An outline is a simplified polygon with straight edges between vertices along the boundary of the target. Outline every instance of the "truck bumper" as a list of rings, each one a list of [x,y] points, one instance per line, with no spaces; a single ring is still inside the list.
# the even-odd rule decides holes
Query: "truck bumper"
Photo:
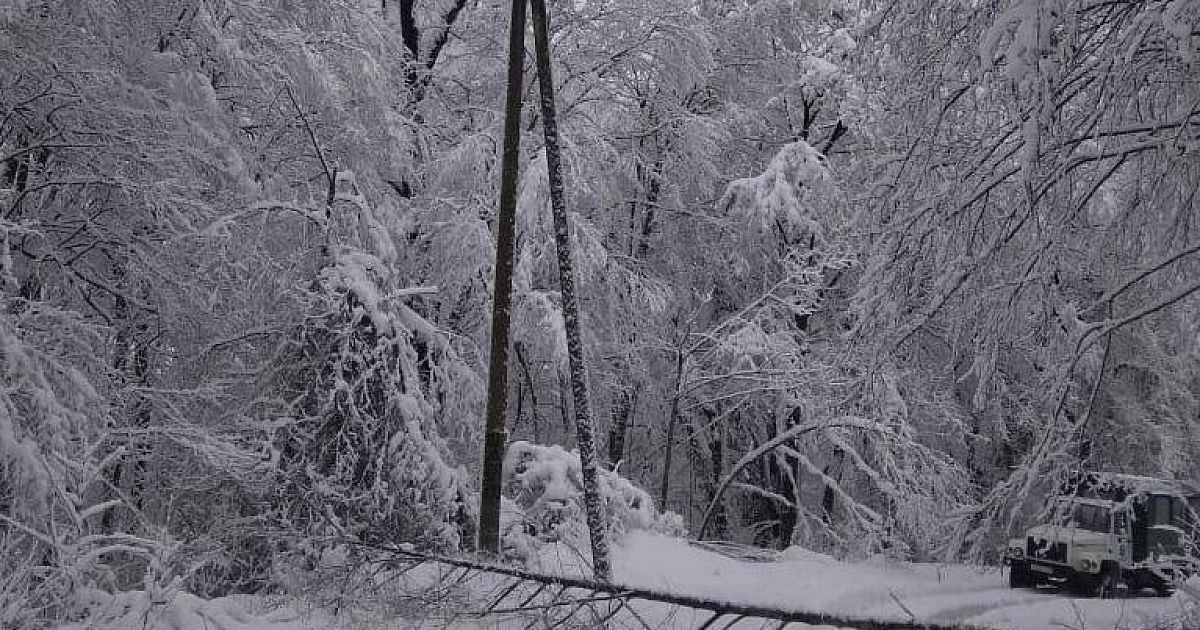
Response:
[[[1047,581],[1065,581],[1074,579],[1081,574],[1071,567],[1066,565],[1035,560],[1027,560],[1022,560],[1026,566],[1029,573],[1034,576]]]

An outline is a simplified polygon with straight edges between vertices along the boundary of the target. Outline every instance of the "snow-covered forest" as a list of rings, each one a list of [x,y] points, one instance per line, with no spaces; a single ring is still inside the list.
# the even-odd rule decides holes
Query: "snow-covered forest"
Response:
[[[562,160],[547,142],[532,28],[525,34],[509,334],[501,413],[506,422],[498,562],[534,568],[552,545],[592,559],[583,488],[589,465],[598,466],[596,508],[621,569],[621,542],[635,530],[778,549],[799,547],[832,559],[998,566],[1005,542],[1046,514],[1057,483],[1085,469],[1200,480],[1200,0],[549,0],[549,41]],[[209,598],[313,589],[333,557],[355,565],[356,544],[462,557],[475,553],[480,527],[512,2],[497,0],[0,0],[0,628],[43,628],[84,621],[122,592]],[[564,316],[559,244],[573,257],[579,320]],[[576,409],[589,402],[597,456],[579,461]],[[570,241],[551,211],[560,172]],[[583,355],[571,362],[567,324],[577,324]]]

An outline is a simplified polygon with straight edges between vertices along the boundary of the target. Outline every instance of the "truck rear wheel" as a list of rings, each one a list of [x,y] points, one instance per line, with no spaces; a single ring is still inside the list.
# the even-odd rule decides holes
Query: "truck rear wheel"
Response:
[[[1160,597],[1169,597],[1173,595],[1175,591],[1174,585],[1156,576],[1153,582],[1152,587],[1156,595]]]
[[[1103,571],[1098,577],[1095,592],[1095,596],[1104,599],[1110,599],[1116,596],[1117,587],[1118,581],[1114,571]]]

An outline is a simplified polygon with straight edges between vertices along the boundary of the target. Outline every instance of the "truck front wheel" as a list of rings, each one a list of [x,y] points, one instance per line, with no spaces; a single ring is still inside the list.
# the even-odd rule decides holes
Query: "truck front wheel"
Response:
[[[1036,586],[1037,582],[1036,577],[1029,568],[1028,563],[1023,561],[1013,560],[1011,564],[1009,576],[1009,584],[1010,588],[1027,588]]]
[[[1120,581],[1120,570],[1119,566],[1111,562],[1104,562],[1099,573],[1093,579],[1093,596],[1104,599],[1110,599],[1116,596],[1117,592],[1117,588]]]

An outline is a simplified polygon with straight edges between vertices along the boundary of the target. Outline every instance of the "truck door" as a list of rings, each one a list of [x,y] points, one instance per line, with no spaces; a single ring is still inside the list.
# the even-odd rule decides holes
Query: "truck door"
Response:
[[[1113,511],[1113,531],[1115,535],[1117,543],[1116,555],[1122,565],[1125,566],[1132,562],[1132,550],[1128,511],[1124,509],[1118,509]]]
[[[1135,499],[1130,526],[1131,558],[1133,562],[1140,562],[1146,559],[1148,550],[1149,514],[1147,503],[1143,495]]]

